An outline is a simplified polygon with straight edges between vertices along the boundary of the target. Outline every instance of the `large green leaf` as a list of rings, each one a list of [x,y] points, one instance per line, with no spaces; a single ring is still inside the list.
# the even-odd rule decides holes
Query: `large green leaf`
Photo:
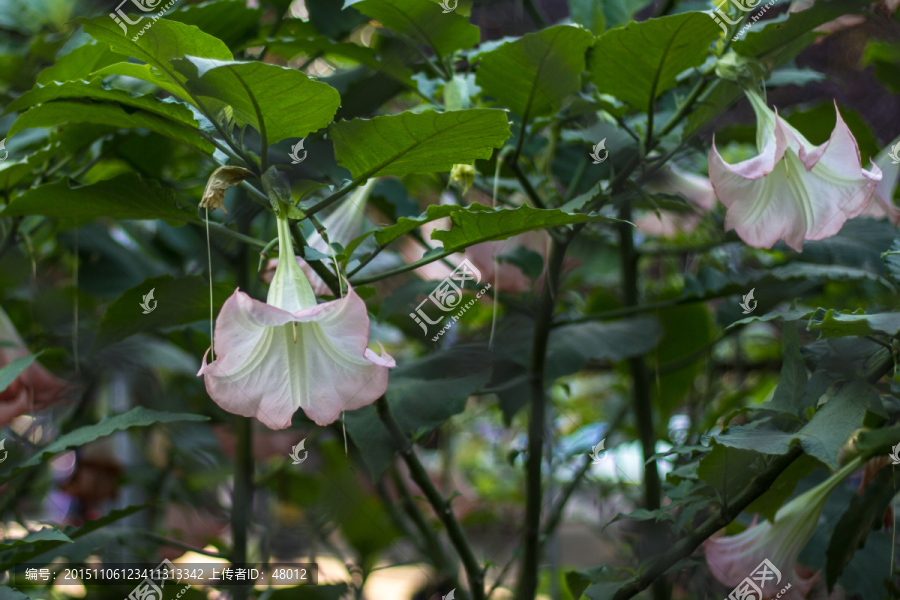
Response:
[[[335,89],[326,84],[312,80],[300,71],[261,62],[244,62],[222,61],[189,56],[172,62],[187,79],[187,87],[197,95],[214,98],[232,106],[236,117],[264,134],[269,145],[287,138],[302,138],[330,123],[340,104],[340,95]]]
[[[54,64],[39,73],[36,80],[38,84],[46,85],[53,81],[60,82],[87,78],[94,71],[122,60],[122,56],[112,52],[106,44],[92,42],[76,48],[69,53],[60,57]]]
[[[744,39],[736,41],[732,47],[739,54],[761,58],[766,58],[786,46],[795,43],[805,37],[797,51],[815,39],[819,34],[812,33],[815,28],[846,14],[860,11],[872,3],[865,0],[818,0],[809,8],[795,13],[785,13],[774,19],[765,22],[763,27],[751,30]],[[785,56],[776,62],[782,62],[790,57]]]
[[[263,13],[263,8],[250,8],[245,0],[218,0],[210,2],[183,6],[167,15],[168,19],[197,27],[204,32],[223,41],[230,48],[235,48],[254,36],[260,25],[260,19]]]
[[[199,125],[192,112],[187,106],[174,102],[161,101],[151,95],[140,95],[106,85],[99,78],[91,81],[80,80],[64,82],[51,82],[46,85],[39,85],[15,99],[6,109],[5,114],[30,108],[36,105],[63,99],[89,99],[96,102],[113,102],[137,108],[194,127]]]
[[[152,75],[153,79],[146,79],[156,84],[160,79],[167,83],[166,90],[180,90],[185,78],[176,71],[170,60],[187,56],[200,57],[228,61],[233,60],[233,56],[227,46],[220,40],[203,32],[196,27],[165,19],[158,19],[134,41],[133,36],[123,36],[120,26],[106,14],[92,19],[80,18],[75,21],[83,27],[84,31],[100,42],[105,43],[116,53],[135,58],[155,68],[156,72],[146,69],[133,71],[134,75]],[[177,95],[186,96],[182,92]]]
[[[699,66],[705,61],[710,44],[719,36],[719,28],[707,13],[689,12],[640,22],[632,22],[624,27],[608,31],[598,38],[593,48],[589,67],[592,80],[600,92],[611,94],[640,110],[647,110],[651,102],[665,90],[675,85],[677,75],[689,68]]]
[[[515,209],[494,209],[475,203],[470,205],[464,210],[453,211],[450,217],[452,225],[449,230],[434,230],[431,238],[442,242],[445,250],[460,250],[472,245],[489,241],[502,240],[525,232],[557,226],[591,222],[610,221],[615,219],[595,214],[569,213],[559,209],[535,209],[525,204]]]
[[[368,178],[387,175],[403,176],[409,174],[451,170],[454,164],[471,164],[477,159],[486,159],[491,156],[493,148],[499,148],[511,133],[505,111],[486,109],[470,109],[441,113],[428,110],[421,113],[404,112],[398,115],[376,117],[370,120],[356,119],[335,123],[328,128],[334,144],[336,161],[351,172],[354,178]]]
[[[581,76],[585,68],[585,52],[593,43],[593,36],[583,28],[566,25],[560,25],[525,35],[517,40],[503,44],[491,51],[480,55],[480,63],[476,73],[476,81],[484,94],[494,98],[527,121],[532,118],[549,114],[558,110],[566,99],[581,89]]]
[[[156,85],[174,96],[185,97],[186,93],[180,84],[172,81],[169,77],[151,65],[128,62],[118,62],[100,69],[91,75],[105,77],[112,75],[130,77],[152,83]]]
[[[183,221],[194,218],[194,212],[179,205],[173,190],[163,187],[154,180],[146,180],[134,173],[127,173],[90,185],[72,187],[74,182],[63,180],[32,189],[14,200],[0,213],[2,217],[33,215],[39,215],[76,220],[81,223],[100,217],[109,217],[117,219],[160,219]]]
[[[80,428],[59,437],[49,445],[39,448],[37,452],[28,458],[15,464],[8,466],[0,476],[0,483],[4,483],[22,471],[40,464],[44,460],[68,449],[81,446],[102,437],[107,436],[117,431],[125,430],[134,427],[144,427],[159,423],[166,423],[182,421],[207,421],[208,417],[194,414],[163,412],[141,407],[137,407],[125,413],[111,417],[106,417],[98,423]]]
[[[863,380],[855,380],[848,383],[813,415],[812,419],[796,432],[790,432],[755,426],[758,422],[746,426],[740,425],[730,427],[714,438],[721,444],[736,448],[750,449],[767,454],[786,454],[794,440],[798,440],[805,452],[834,468],[838,467],[838,455],[841,447],[852,433],[862,426],[866,411],[870,409],[878,410],[881,403],[877,393]]]
[[[398,33],[402,33],[430,47],[440,56],[446,56],[456,50],[473,48],[479,41],[480,35],[478,27],[470,24],[468,18],[454,12],[445,14],[438,2],[430,0],[346,0],[343,8],[352,7]]]
[[[151,278],[126,291],[109,306],[99,323],[98,330],[92,346],[91,354],[138,333],[153,331],[169,327],[175,327],[209,319],[210,311],[209,281],[197,275],[175,278],[170,275]],[[214,286],[214,308],[217,311],[234,289],[225,283]],[[148,314],[144,314],[143,304],[153,308]],[[144,302],[144,297],[153,290],[153,297]]]
[[[864,314],[849,314],[836,312],[832,309],[819,308],[810,318],[808,329],[812,331],[818,331],[821,338],[851,336],[864,337],[870,335],[886,335],[892,337],[900,333],[900,313]]]
[[[28,356],[20,357],[13,360],[8,364],[0,369],[0,393],[4,392],[15,379],[26,369],[33,363],[38,355],[30,355]]]
[[[490,378],[489,352],[483,346],[459,345],[409,364],[400,366],[391,373],[386,396],[394,416],[407,436],[412,437],[435,428],[452,416],[463,412],[469,395],[485,386]],[[345,414],[347,431],[360,451],[369,472],[377,479],[393,458],[395,449],[392,439],[377,416],[373,405]]]
[[[143,128],[171,138],[210,154],[216,149],[212,144],[200,137],[198,130],[194,127],[141,110],[132,112],[127,111],[119,104],[110,102],[96,103],[86,103],[75,101],[60,100],[36,106],[19,116],[9,132],[9,138],[26,128],[43,127],[52,127],[74,122],[104,125],[126,128]]]
[[[763,406],[775,410],[797,415],[803,408],[807,384],[809,379],[806,367],[800,353],[799,338],[797,330],[798,323],[792,322],[784,322],[782,338],[782,368],[780,378],[771,401]]]

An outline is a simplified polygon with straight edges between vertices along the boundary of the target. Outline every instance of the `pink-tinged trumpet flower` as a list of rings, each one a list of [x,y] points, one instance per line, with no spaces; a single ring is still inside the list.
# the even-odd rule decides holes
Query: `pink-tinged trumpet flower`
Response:
[[[37,362],[33,362],[30,366],[20,373],[7,388],[0,393],[0,426],[5,426],[11,423],[13,419],[21,415],[43,409],[55,401],[61,399],[65,383],[53,375]],[[6,313],[0,307],[0,369],[6,366],[16,359],[28,356],[30,353]]]
[[[687,199],[690,205],[696,209],[706,211],[713,209],[717,200],[709,178],[682,170],[671,163],[667,163],[652,175],[644,185],[644,189],[651,194],[660,193],[679,195]],[[661,210],[658,215],[650,212],[638,218],[635,223],[640,231],[645,234],[667,237],[672,237],[680,231],[690,233],[695,229],[701,218],[697,213],[682,214]]]
[[[835,235],[846,220],[859,215],[868,205],[881,172],[876,165],[869,171],[862,169],[857,143],[836,107],[836,125],[828,141],[818,147],[813,145],[799,132],[767,107],[763,99],[756,91],[748,90],[746,94],[757,116],[757,138],[758,156],[734,165],[724,162],[713,142],[709,158],[710,178],[718,198],[728,209],[725,222],[726,230],[735,229],[743,241],[757,248],[770,248],[780,239],[799,253],[805,240],[819,240]]]
[[[359,235],[363,224],[365,206],[371,194],[372,188],[377,180],[373,178],[357,189],[332,212],[321,221],[331,243],[338,243],[345,246]],[[303,259],[297,257],[296,260],[307,277],[314,293],[319,296],[330,292],[327,285]],[[307,238],[307,245],[323,254],[331,255],[332,250],[317,230]],[[272,274],[278,265],[278,259],[270,259],[261,278],[269,284],[272,279]]]
[[[209,396],[225,410],[239,415],[255,417],[272,430],[290,427],[293,413],[302,408],[309,418],[323,426],[334,422],[344,410],[353,410],[372,403],[385,392],[388,380],[387,369],[395,366],[394,360],[382,350],[381,356],[368,349],[369,321],[365,304],[351,288],[343,298],[318,305],[309,282],[295,260],[287,218],[277,218],[280,257],[265,304],[238,290],[223,305],[216,324],[214,346],[216,359],[207,365],[205,357],[198,375],[203,375]]]
[[[709,538],[703,543],[706,559],[712,576],[726,587],[735,587],[743,584],[746,578],[754,579],[753,575],[765,560],[778,571],[779,577],[757,578],[754,583],[762,590],[764,599],[773,598],[786,584],[785,578],[792,586],[780,600],[797,600],[805,598],[819,577],[818,572],[807,578],[802,577],[795,568],[797,557],[814,533],[820,515],[830,493],[850,474],[861,466],[862,460],[857,457],[822,483],[793,499],[779,509],[773,522],[753,523],[746,531],[734,536]]]

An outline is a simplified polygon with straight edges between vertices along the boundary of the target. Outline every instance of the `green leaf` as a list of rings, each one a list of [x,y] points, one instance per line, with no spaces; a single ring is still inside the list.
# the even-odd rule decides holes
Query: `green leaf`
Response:
[[[126,291],[109,306],[100,321],[91,351],[91,355],[106,347],[139,333],[180,326],[209,319],[210,311],[209,282],[202,277],[195,275],[175,278],[170,275],[151,278]],[[214,287],[214,310],[218,310],[234,289],[222,282]],[[153,299],[148,299],[147,306],[157,306],[147,315],[142,308],[143,298],[153,289]]]
[[[871,335],[886,335],[892,337],[900,333],[900,313],[864,314],[849,314],[837,312],[831,309],[818,308],[810,319],[808,327],[809,331],[818,331],[820,339],[825,338],[849,336],[865,337]]]
[[[900,94],[900,44],[893,44],[873,40],[868,43],[861,61],[861,66],[872,65],[877,79],[893,94]]]
[[[266,46],[269,53],[289,60],[302,53],[308,56],[319,54],[323,56],[333,56],[354,61],[370,68],[374,71],[380,71],[388,74],[398,80],[413,86],[416,84],[411,80],[412,73],[402,62],[394,60],[383,60],[379,58],[374,48],[363,46],[350,42],[336,42],[324,37],[316,37],[305,39],[276,39],[267,41]]]
[[[207,153],[212,153],[215,149],[213,145],[199,136],[197,128],[143,111],[128,112],[119,104],[110,102],[100,103],[88,103],[61,100],[39,105],[20,115],[8,133],[10,137],[27,128],[44,127],[53,127],[73,122],[98,124],[126,128],[144,128],[171,138]]]
[[[887,269],[889,276],[895,281],[900,281],[900,238],[897,238],[892,244],[888,251],[882,254],[882,258]]]
[[[608,524],[621,520],[626,519],[637,521],[666,521],[675,522],[675,517],[665,509],[649,510],[640,508],[632,511],[626,514],[622,513],[618,513]]]
[[[8,364],[0,369],[0,393],[4,392],[20,374],[32,364],[39,354],[36,354],[14,359]]]
[[[675,368],[667,369],[659,375],[658,383],[652,384],[652,393],[654,404],[661,413],[660,418],[666,421],[671,413],[694,387],[697,378],[702,371],[707,358],[702,350],[712,341],[714,334],[712,319],[709,309],[701,303],[672,307],[658,311],[657,316],[663,328],[663,337],[653,355],[654,362],[659,366],[675,364]]]
[[[763,465],[761,453],[755,450],[742,448],[732,448],[718,442],[714,439],[711,443],[711,451],[700,460],[696,473],[699,479],[717,491],[723,498],[731,498],[742,491],[750,483],[751,475],[759,471]]]
[[[457,345],[448,350],[435,353],[417,361],[399,367],[392,371],[386,395],[394,416],[405,433],[410,437],[433,430],[453,415],[463,412],[469,395],[485,386],[490,378],[489,350],[481,346]],[[370,474],[377,479],[393,458],[395,451],[392,440],[376,414],[372,405],[345,414],[347,431],[359,449]]]
[[[472,245],[489,241],[502,240],[525,232],[557,226],[591,222],[614,221],[614,219],[596,214],[569,213],[559,209],[535,209],[525,204],[515,209],[493,209],[474,202],[463,210],[457,210],[450,213],[452,225],[450,230],[435,230],[432,234],[432,239],[442,242],[446,251],[461,250]]]
[[[145,509],[148,505],[137,505],[113,510],[101,518],[89,521],[79,528],[69,528],[65,533],[54,531],[52,535],[47,534],[47,538],[31,548],[20,550],[3,556],[0,560],[0,572],[7,570],[18,564],[32,560],[64,544],[71,543],[110,524]]]
[[[122,60],[122,56],[110,51],[108,45],[91,42],[78,47],[69,53],[58,58],[55,63],[38,74],[36,82],[42,85],[46,85],[53,81],[62,82],[72,80],[84,79],[97,70]]]
[[[33,215],[39,215],[76,220],[81,223],[100,217],[109,217],[117,219],[165,219],[175,221],[183,221],[194,218],[192,211],[182,207],[177,203],[174,191],[163,187],[154,180],[146,180],[136,173],[127,173],[91,185],[72,187],[73,182],[64,180],[34,188],[15,199],[0,213],[2,217]]]
[[[155,83],[159,81],[165,82],[164,89],[180,91],[177,95],[186,97],[182,85],[185,78],[176,71],[170,60],[187,56],[207,58],[226,61],[234,60],[227,46],[220,40],[203,32],[199,28],[165,19],[158,19],[136,40],[131,37],[122,35],[122,31],[118,24],[106,14],[92,19],[79,18],[75,21],[82,26],[85,32],[98,41],[107,44],[114,53],[135,58],[155,68],[156,73],[147,68],[131,70],[134,75],[145,74],[142,78]],[[152,75],[153,79],[146,79],[146,75]],[[106,73],[114,65],[103,70]]]
[[[580,599],[587,588],[592,584],[613,581],[617,576],[611,568],[605,565],[574,571],[566,572],[565,577],[567,586],[574,600]]]
[[[803,454],[783,471],[764,494],[758,497],[744,510],[748,513],[759,513],[770,522],[774,522],[775,515],[781,507],[793,494],[798,482],[813,472],[819,463],[809,455]]]
[[[344,8],[341,2],[333,0],[306,0],[305,5],[309,14],[309,23],[314,26],[316,31],[336,40],[345,38],[357,27],[367,22],[367,18],[354,8]]]
[[[24,594],[14,589],[7,586],[0,586],[0,600],[30,600],[30,598]]]
[[[99,79],[88,81],[81,80],[64,82],[51,82],[46,85],[39,85],[15,99],[6,109],[5,114],[18,111],[55,100],[78,99],[86,99],[102,102],[108,101],[134,107],[194,127],[199,126],[192,111],[181,103],[160,101],[151,95],[140,95],[108,86]]]
[[[651,103],[664,91],[675,85],[677,76],[688,68],[700,66],[706,60],[710,44],[719,36],[719,28],[707,13],[689,12],[640,22],[631,22],[624,27],[608,31],[598,38],[592,52],[589,66],[591,79],[601,93],[608,93],[640,110],[647,110]]]
[[[159,423],[166,423],[182,421],[207,421],[208,417],[194,414],[163,412],[141,407],[137,407],[125,413],[111,417],[106,417],[96,424],[83,427],[58,437],[54,442],[41,448],[30,457],[9,467],[0,476],[0,483],[4,483],[16,475],[29,468],[36,466],[49,457],[74,447],[78,447],[116,432],[134,427],[144,427]]]
[[[865,0],[819,0],[807,10],[780,15],[774,19],[765,21],[765,27],[751,30],[744,39],[737,41],[731,46],[737,53],[762,59],[769,58],[777,51],[801,39],[797,52],[810,43],[820,34],[811,33],[816,27],[850,13],[856,12],[871,4]],[[791,57],[785,56],[780,58],[779,63]]]
[[[492,97],[527,121],[556,112],[567,98],[581,89],[581,74],[585,69],[585,52],[594,42],[593,36],[583,28],[566,25],[560,25],[525,35],[517,40],[503,44],[491,51],[480,55],[480,63],[476,73],[476,82],[481,88],[484,95]]]
[[[603,0],[568,0],[569,10],[572,21],[589,30],[596,35],[601,35],[606,28],[606,19],[603,8],[605,4]],[[580,592],[576,598],[580,596]]]
[[[36,532],[30,533],[25,537],[0,544],[0,553],[14,548],[32,545],[38,548],[48,542],[72,543],[72,540],[60,530],[54,527],[46,527]]]
[[[879,528],[883,517],[900,484],[900,473],[897,469],[886,466],[880,470],[878,474],[866,487],[862,494],[853,496],[847,508],[833,530],[826,553],[826,581],[829,592],[833,589],[845,566],[849,564],[857,550],[863,548],[870,531]]]
[[[771,401],[762,405],[762,407],[798,415],[803,409],[807,383],[809,379],[806,367],[800,353],[799,338],[797,330],[799,323],[787,322],[783,326],[782,341],[782,368],[780,378]]]
[[[344,8],[352,7],[394,31],[400,33],[431,47],[439,57],[447,56],[456,50],[473,48],[480,40],[479,28],[470,24],[468,18],[454,12],[444,14],[439,3],[429,0],[345,0]]]
[[[223,41],[230,48],[236,48],[254,36],[259,28],[263,12],[263,8],[251,8],[242,0],[218,0],[211,2],[184,6],[175,11],[168,14],[167,18],[173,21],[195,26],[211,36]]]
[[[745,426],[732,426],[714,438],[720,443],[734,448],[752,449],[765,454],[786,454],[794,440],[799,440],[803,450],[833,468],[838,468],[837,458],[841,447],[852,433],[862,426],[866,411],[877,408],[881,403],[878,395],[865,380],[855,380],[848,383],[813,415],[812,419],[796,432],[791,432],[757,427],[755,423]]]
[[[328,85],[311,79],[298,70],[260,62],[244,62],[222,61],[189,56],[171,62],[187,79],[187,87],[197,95],[214,98],[231,106],[236,117],[264,134],[268,143],[273,144],[287,138],[302,138],[330,123],[340,104],[340,93]]]
[[[136,78],[156,85],[174,96],[183,97],[187,95],[184,89],[180,84],[174,82],[168,77],[152,66],[147,64],[141,64],[126,62],[119,62],[100,69],[92,74],[99,77],[105,77],[113,75]]]
[[[477,159],[489,159],[493,148],[499,148],[511,134],[505,111],[487,109],[471,109],[440,113],[429,110],[421,113],[404,112],[398,115],[376,117],[370,120],[356,119],[334,123],[328,129],[334,144],[336,159],[339,165],[349,170],[355,179],[392,175],[402,176],[416,173],[449,172],[455,164],[471,164]]]

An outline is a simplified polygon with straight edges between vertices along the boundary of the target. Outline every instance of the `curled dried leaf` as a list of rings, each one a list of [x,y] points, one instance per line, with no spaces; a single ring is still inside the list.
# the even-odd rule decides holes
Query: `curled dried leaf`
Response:
[[[221,207],[226,216],[228,214],[223,205],[223,199],[226,190],[238,184],[253,175],[252,171],[238,166],[222,166],[215,170],[210,177],[206,186],[202,199],[200,203],[200,207],[208,208],[214,210]]]

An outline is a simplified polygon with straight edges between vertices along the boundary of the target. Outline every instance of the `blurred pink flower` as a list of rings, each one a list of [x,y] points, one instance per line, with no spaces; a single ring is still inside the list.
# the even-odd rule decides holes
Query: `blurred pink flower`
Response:
[[[706,211],[713,209],[717,200],[709,178],[682,170],[672,163],[667,163],[656,172],[644,185],[644,189],[651,194],[661,193],[684,196],[694,208]],[[670,237],[680,232],[691,233],[700,222],[701,216],[696,213],[678,213],[670,211],[660,210],[658,217],[656,213],[647,213],[639,217],[634,223],[643,234]]]
[[[296,262],[287,220],[279,217],[278,226],[280,263],[276,269],[266,302],[259,302],[238,289],[226,302],[219,313],[215,334],[215,360],[207,365],[205,356],[198,376],[203,375],[209,396],[226,411],[249,417],[253,416],[273,430],[290,427],[293,414],[300,408],[319,425],[332,424],[344,410],[353,410],[372,403],[386,391],[388,377],[387,368],[395,366],[394,359],[382,351],[381,356],[368,349],[369,323],[366,306],[351,288],[343,298],[319,305],[308,281]]]
[[[498,260],[496,283],[493,257],[495,250],[498,257],[511,253],[517,248],[523,247],[540,255],[545,264],[549,250],[550,238],[545,230],[537,230],[517,235],[505,240],[477,244],[466,249],[465,256],[480,270],[484,282],[491,283],[496,291],[511,293],[516,293],[533,290],[536,283],[517,266],[509,262]]]
[[[780,600],[799,600],[806,597],[818,578],[818,572],[806,578],[797,572],[795,563],[800,552],[812,536],[828,496],[847,476],[861,466],[861,459],[855,459],[822,483],[793,499],[777,511],[773,524],[766,520],[761,523],[754,521],[743,533],[734,536],[709,538],[703,544],[706,559],[712,576],[726,587],[736,587],[753,573],[767,559],[781,574],[781,581],[770,580],[761,587],[764,599],[772,598],[790,581],[791,587],[785,595],[780,596]]]
[[[18,376],[4,391],[0,392],[0,426],[5,426],[18,416],[40,410],[60,399],[66,386],[64,382],[56,377],[35,361]],[[14,360],[31,354],[5,312],[0,307],[0,369],[6,366]]]
[[[718,198],[728,208],[725,225],[726,230],[735,229],[742,240],[753,247],[770,248],[780,239],[784,239],[788,246],[799,252],[805,240],[819,240],[835,235],[846,220],[861,214],[868,204],[881,173],[876,165],[869,171],[862,169],[857,143],[836,107],[836,125],[828,141],[818,147],[814,146],[798,131],[767,107],[761,96],[756,91],[746,91],[757,117],[757,138],[758,156],[734,165],[725,163],[713,142],[709,158],[710,178]]]

